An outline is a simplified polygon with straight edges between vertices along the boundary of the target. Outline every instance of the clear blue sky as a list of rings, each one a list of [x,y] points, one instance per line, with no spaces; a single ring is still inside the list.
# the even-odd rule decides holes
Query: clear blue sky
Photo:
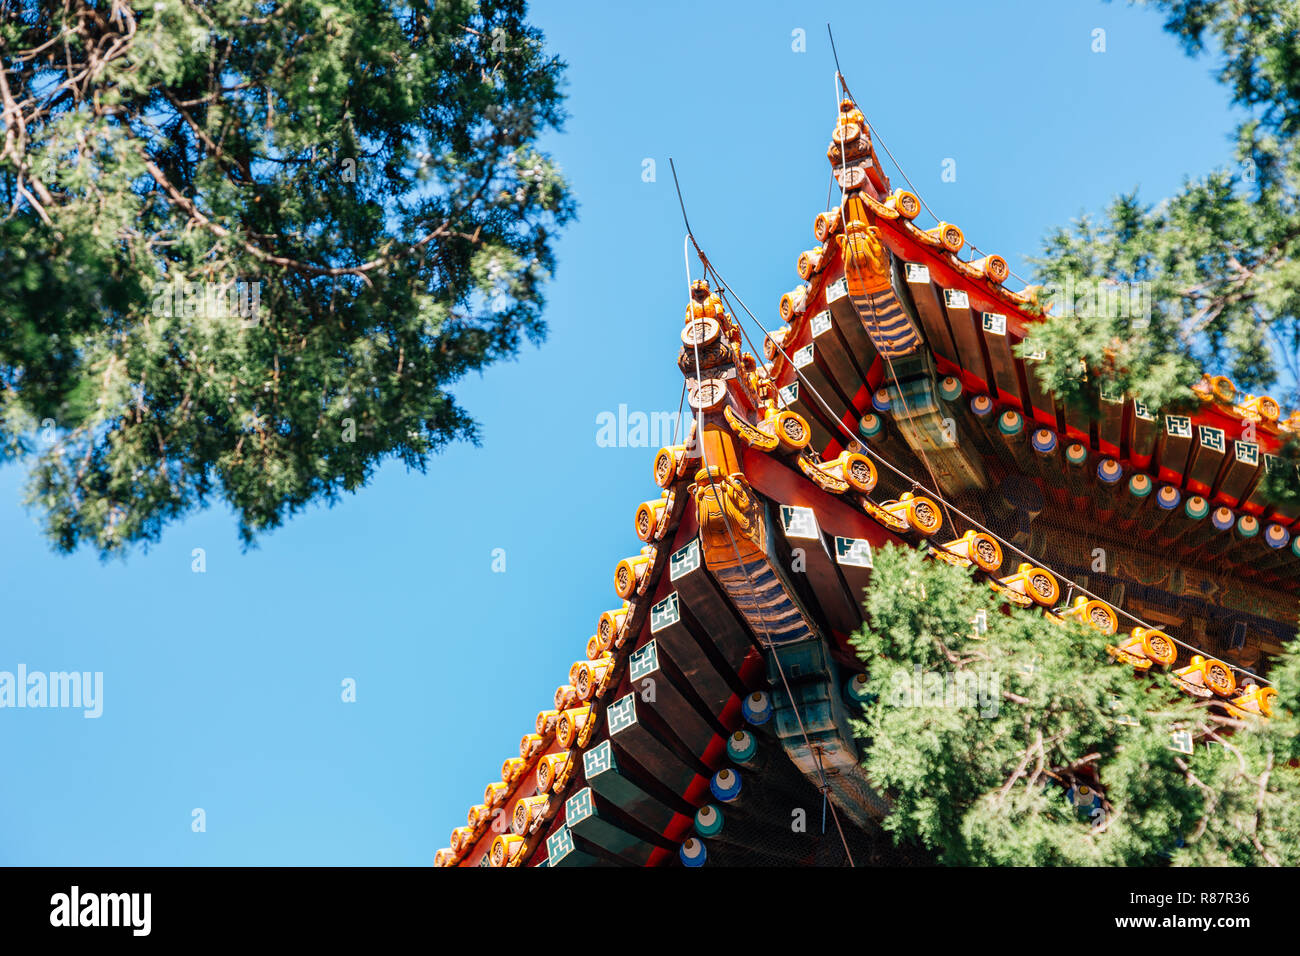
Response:
[[[155,549],[106,566],[91,555],[54,556],[21,503],[22,470],[0,469],[0,669],[103,671],[103,716],[91,721],[74,710],[0,710],[0,864],[427,864],[499,771],[584,646],[602,610],[614,606],[613,565],[640,547],[631,527],[636,503],[653,495],[650,448],[598,447],[596,420],[601,411],[676,411],[682,379],[674,364],[685,297],[680,218],[666,159],[676,157],[694,229],[722,273],[766,323],[797,278],[794,266],[827,195],[826,143],[834,121],[833,70],[824,24],[832,19],[845,72],[861,106],[933,209],[1023,274],[1045,231],[1137,185],[1151,202],[1173,192],[1185,177],[1230,161],[1232,115],[1207,61],[1186,59],[1156,13],[1093,0],[870,3],[659,2],[651,5],[548,0],[531,11],[553,51],[568,61],[569,124],[546,144],[571,178],[582,212],[560,241],[545,344],[454,389],[482,425],[482,447],[453,447],[423,476],[387,464],[361,493],[302,515],[242,555],[230,513],[219,507],[169,529]],[[191,573],[191,549],[206,549],[206,574]],[[340,701],[343,679],[357,680],[357,703]],[[943,159],[957,160],[957,182],[940,182]],[[206,833],[191,832],[192,809],[206,811]],[[1106,30],[1106,53],[1091,52],[1093,29]],[[807,52],[792,52],[792,30],[806,30]],[[492,549],[505,548],[506,572],[492,572]],[[642,182],[644,158],[657,161],[657,182]]]

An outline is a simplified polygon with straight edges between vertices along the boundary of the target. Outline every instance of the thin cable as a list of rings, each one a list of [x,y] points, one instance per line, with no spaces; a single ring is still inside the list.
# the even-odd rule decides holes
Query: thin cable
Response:
[[[833,166],[829,174],[828,192],[826,202],[826,211],[829,212],[831,205],[831,200],[836,182],[834,174]],[[838,105],[838,85],[836,88],[835,98]],[[828,22],[828,33],[831,27]],[[833,46],[833,36],[832,38],[832,48]]]
[[[886,459],[852,433],[834,413],[832,407],[794,364],[789,354],[779,345],[766,328],[710,263],[709,269],[719,283],[767,337],[774,347],[787,361],[795,373],[822,407],[844,433],[863,448],[864,452],[902,479],[940,501],[975,528],[992,537],[1009,550],[1047,571],[1091,598],[1110,607],[1110,603],[1058,571],[1041,559],[1028,554],[946,500],[936,491],[926,487]],[[1221,662],[1230,669],[1272,687],[1273,682],[1243,667],[1226,662]],[[1137,625],[1150,630],[1157,629],[1122,607],[1112,608]],[[1172,642],[1186,649],[1217,660],[1214,655],[1168,634]]]
[[[869,455],[900,478],[944,503],[973,526],[998,541],[1010,550],[1053,574],[1071,587],[1108,606],[1108,602],[1054,569],[1041,559],[1028,554],[986,527],[954,505],[948,502],[937,492],[927,488],[854,436],[840,420],[836,418],[837,425]],[[834,411],[813,385],[793,364],[788,353],[774,341],[774,346],[788,362],[828,415],[834,418]],[[724,289],[734,297],[741,308],[764,332],[770,341],[771,335],[714,268],[712,272]],[[1230,668],[1267,684],[1271,682],[1242,667],[1224,662]],[[1121,607],[1114,609],[1139,625],[1151,629],[1150,625]],[[1202,649],[1170,636],[1171,641],[1189,650],[1206,654]]]
[[[806,746],[817,761],[818,773],[824,798],[830,789],[826,779],[819,749],[813,747],[804,725],[797,701],[792,692],[779,657],[775,652],[771,634],[749,571],[742,559],[711,472],[704,437],[702,403],[697,409],[697,439],[712,493],[718,507],[734,553],[752,595],[768,647],[776,664]],[[687,234],[684,244],[684,260],[688,286],[688,300],[692,301],[693,282],[690,269],[687,241],[694,246],[706,274],[713,269],[711,264],[696,240],[691,230],[673,161],[670,156],[670,166]],[[852,854],[840,823],[833,801],[826,800],[830,803],[833,817],[851,868],[855,868]],[[698,349],[698,342],[692,341],[696,363],[695,369],[698,395],[701,384],[702,369]]]
[[[841,73],[837,51],[835,45],[831,24],[827,22],[828,35],[834,60],[835,61],[837,74]]]
[[[892,153],[874,125],[864,115],[864,119],[875,140],[879,141],[898,172],[907,183],[912,192],[937,223],[942,222],[914,185]],[[856,100],[852,95],[841,70],[830,24],[828,21],[827,28],[839,83],[848,98]],[[1032,284],[1008,266],[1009,274],[1020,280],[1026,286]],[[972,242],[966,239],[966,244],[978,255],[982,256],[985,254]]]
[[[841,144],[841,201],[839,207],[839,215],[846,245],[849,233],[845,208],[847,191],[843,183],[847,178],[847,165],[845,144]],[[891,348],[887,347],[883,350],[883,357],[894,385],[907,420],[910,426],[912,414],[906,403],[901,384],[892,362]],[[939,482],[922,443],[918,443],[918,450],[924,467],[932,482],[937,486]],[[881,332],[872,293],[871,309],[872,313],[872,324],[879,336]],[[889,260],[890,280],[890,290],[902,311],[902,302],[893,288],[892,275],[892,256]],[[860,321],[865,325],[865,319],[854,297],[850,294],[849,299]],[[847,283],[848,268],[847,259],[848,253],[846,249],[841,255]],[[954,524],[946,504],[940,500],[950,525]],[[842,81],[837,62],[837,70],[836,79]],[[840,110],[837,96],[836,108],[837,116]],[[849,98],[856,108],[856,101]]]
[[[684,379],[683,381],[681,396],[679,398],[679,405],[676,416],[673,435],[673,445],[679,444],[678,439],[682,424],[682,412],[686,395],[686,384]]]
[[[1050,567],[1015,547],[1008,542],[1004,542],[981,525],[969,516],[960,511],[934,492],[929,492],[939,498],[946,511],[950,508],[963,516],[968,521],[982,531],[990,534],[1016,553],[1032,561],[1036,561],[1047,570],[1070,583],[1072,589],[1076,587],[1085,594],[1087,594],[1095,600],[1102,601],[1102,599],[1085,588],[1074,583],[1065,578]],[[941,221],[937,215],[925,200],[920,192],[916,188],[901,165],[891,151],[876,127],[864,115],[864,120],[871,131],[874,138],[878,141],[897,170],[917,197],[924,207],[937,222]],[[847,96],[852,100],[852,95],[840,70],[838,58],[834,46],[833,33],[830,33],[830,26],[828,23],[828,32],[830,35],[832,50],[836,64],[836,75]],[[1239,672],[1256,680],[1271,685],[1270,681],[1244,668],[1231,664],[1227,664],[1227,666]],[[1116,608],[1117,611],[1140,626],[1151,629],[1149,625],[1122,608]],[[938,482],[925,454],[923,449],[919,449],[923,462],[932,480],[937,487]],[[1170,639],[1175,643],[1189,650],[1195,651],[1199,653],[1205,653],[1201,649],[1182,641],[1177,638],[1171,637]],[[873,457],[877,457],[883,464],[895,471],[902,477],[916,485],[915,481],[885,461],[873,452]],[[965,244],[977,255],[983,256],[986,254],[969,239],[965,239]],[[1031,284],[1029,281],[1008,266],[1008,270],[1010,274],[1018,279],[1027,287]],[[897,377],[893,369],[892,362],[886,354],[886,360],[891,372],[891,377],[894,379],[896,387],[898,384]],[[841,221],[844,222],[843,200],[843,186],[840,209],[841,213]],[[819,394],[817,396],[819,401],[825,408],[826,404]],[[904,411],[907,412],[906,404],[904,400]],[[833,414],[829,408],[827,408],[828,414]],[[900,400],[901,398],[901,388],[899,388]],[[951,514],[949,514],[949,520],[951,524]],[[837,423],[843,427],[837,418]],[[817,391],[813,388],[815,395]],[[761,322],[759,327],[762,328]],[[745,309],[747,313],[750,311]],[[910,411],[908,415],[910,419]]]
[[[864,113],[864,119],[874,138],[882,147],[899,173],[907,183],[911,191],[917,198],[938,224],[942,221],[928,204],[922,195],[916,188],[894,156],[878,130],[871,121],[866,119]],[[1008,266],[1009,274],[1020,280],[1027,288],[1031,283]],[[964,242],[977,254],[983,256],[984,254],[977,246],[963,235]]]
[[[928,492],[939,499],[948,515],[949,523],[953,524],[950,510],[955,511],[980,530],[990,535],[1016,553],[1032,562],[1035,562],[1058,577],[1070,584],[1071,595],[1076,587],[1085,594],[1102,603],[1110,606],[1109,602],[1105,602],[1098,596],[1060,574],[1040,560],[1029,555],[1017,548],[1009,542],[1004,541],[968,515],[950,504],[936,492]],[[936,220],[936,222],[940,221],[937,216],[917,190],[880,135],[877,130],[863,114],[864,120],[874,136],[880,143],[898,171],[903,177],[919,200]],[[846,96],[856,104],[840,69],[838,58],[834,45],[833,34],[828,22],[828,32],[831,42],[832,50],[836,65],[836,77]],[[888,353],[885,357],[901,401],[909,419],[911,415],[902,396],[902,391]],[[914,487],[921,487],[926,490],[913,479],[886,461],[876,453],[870,452],[877,459],[904,479],[912,482]],[[918,448],[923,463],[933,483],[937,487],[939,483],[925,453],[923,448]],[[1227,663],[1228,667],[1264,683],[1272,684],[1264,678],[1244,668]],[[1151,629],[1149,625],[1121,607],[1114,609],[1140,626]],[[1204,653],[1201,649],[1180,640],[1171,636],[1173,642],[1189,650]],[[841,223],[845,225],[845,232],[847,236],[847,225],[844,210],[844,189],[841,183],[842,194],[840,208]],[[809,385],[820,402],[829,414],[833,416],[833,412],[823,398],[817,393],[815,388]],[[973,242],[966,239],[966,243],[976,254],[985,255]],[[1008,270],[1026,285],[1030,284],[1025,279],[1013,271]],[[845,156],[841,149],[842,175],[845,168]],[[839,418],[835,418],[836,423],[848,433],[848,429],[843,425]],[[859,311],[859,317],[861,314],[854,302],[855,311]],[[737,302],[741,301],[737,295]],[[745,311],[751,315],[746,307]],[[861,443],[865,449],[865,443]],[[762,324],[758,323],[761,329]],[[791,365],[793,369],[793,361]],[[798,373],[798,369],[794,370]]]
[[[707,444],[704,439],[702,389],[702,369],[697,342],[693,335],[692,344],[694,350],[697,393],[701,400],[697,407],[697,440],[712,494],[725,528],[739,567],[743,573],[754,603],[769,651],[781,677],[787,696],[791,702],[801,734],[809,751],[816,759],[823,797],[831,806],[832,814],[851,868],[856,868],[833,802],[826,798],[829,790],[819,750],[813,746],[805,728],[796,698],[793,694],[774,646],[758,594],[748,569],[741,556],[713,476],[707,453]],[[687,242],[695,243],[694,237],[689,232],[684,244],[684,258],[689,294],[694,288],[690,269]],[[706,272],[711,268],[706,257],[701,252],[701,262]],[[692,322],[696,321],[692,312]],[[681,197],[678,187],[679,202]],[[675,168],[673,172],[676,182]]]

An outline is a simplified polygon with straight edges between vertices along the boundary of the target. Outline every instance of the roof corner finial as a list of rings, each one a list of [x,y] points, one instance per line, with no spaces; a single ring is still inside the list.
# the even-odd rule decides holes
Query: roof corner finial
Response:
[[[889,191],[888,179],[881,169],[872,140],[872,131],[863,113],[845,86],[839,103],[836,123],[826,155],[832,167],[833,173],[842,190],[849,191],[861,188],[869,181],[872,189],[881,196]],[[843,86],[843,77],[838,74]]]

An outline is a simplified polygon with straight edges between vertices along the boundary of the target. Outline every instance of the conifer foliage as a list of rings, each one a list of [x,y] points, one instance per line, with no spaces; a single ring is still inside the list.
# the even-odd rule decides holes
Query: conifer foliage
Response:
[[[1300,655],[1294,642],[1269,673],[1280,688],[1274,719],[1238,721],[1217,714],[1173,687],[1164,671],[1142,675],[1109,659],[1102,634],[1079,623],[1051,621],[1036,609],[1006,611],[1003,600],[960,568],[925,559],[919,550],[889,546],[878,553],[864,606],[868,621],[852,641],[867,669],[871,699],[859,724],[869,777],[892,801],[886,826],[898,840],[922,844],[947,865],[1175,865],[1300,865],[1300,719]],[[1190,732],[1193,753],[1184,754],[1172,735]]]
[[[1300,6],[1289,0],[1135,0],[1166,15],[1165,26],[1191,55],[1210,57],[1232,103],[1248,113],[1236,130],[1236,162],[1188,181],[1175,196],[1139,198],[1136,191],[1118,196],[1101,217],[1086,216],[1048,235],[1036,269],[1053,312],[1021,350],[1048,354],[1038,368],[1045,384],[1063,398],[1083,407],[1096,400],[1099,388],[1128,394],[1156,409],[1187,402],[1187,389],[1203,371],[1230,376],[1239,388],[1256,394],[1273,391],[1285,408],[1300,406]]]
[[[373,0],[254,0],[123,2],[116,0],[0,0],[0,450],[30,465],[29,495],[56,546],[68,552],[84,543],[106,555],[158,537],[167,522],[217,499],[233,507],[245,543],[310,502],[358,488],[388,456],[420,469],[448,441],[475,438],[475,423],[446,390],[464,373],[515,353],[523,340],[543,337],[541,286],[553,266],[554,233],[575,211],[564,180],[536,143],[561,121],[561,62],[548,55],[520,0],[453,0],[404,4]]]

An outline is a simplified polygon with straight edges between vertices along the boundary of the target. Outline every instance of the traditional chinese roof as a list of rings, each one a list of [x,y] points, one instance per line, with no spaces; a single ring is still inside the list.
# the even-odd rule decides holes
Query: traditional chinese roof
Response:
[[[636,505],[632,527],[643,548],[614,565],[615,606],[596,614],[595,634],[575,643],[575,662],[555,692],[436,860],[436,865],[698,865],[706,860],[739,863],[909,862],[879,834],[887,804],[866,779],[848,721],[861,704],[862,668],[846,641],[864,621],[860,603],[874,549],[891,542],[923,548],[929,557],[969,567],[1011,603],[1082,620],[1101,631],[1115,660],[1141,670],[1168,668],[1175,684],[1238,715],[1268,715],[1272,692],[1241,660],[1279,645],[1294,605],[1297,515],[1264,500],[1256,488],[1279,445],[1300,423],[1267,397],[1239,395],[1225,378],[1205,378],[1193,414],[1153,415],[1133,400],[1106,397],[1092,415],[1080,415],[1044,390],[1016,347],[1040,315],[1032,288],[1011,291],[1007,263],[997,255],[961,258],[971,248],[956,225],[916,226],[923,205],[912,192],[890,189],[862,113],[846,98],[827,154],[843,192],[842,205],[815,216],[816,247],[797,257],[801,285],[780,300],[783,327],[767,336],[762,361],[742,348],[744,334],[715,271],[693,284],[677,356],[695,419],[685,443],[658,451],[651,470],[660,494]],[[836,826],[819,837],[791,826],[791,808],[815,809],[825,799]]]

